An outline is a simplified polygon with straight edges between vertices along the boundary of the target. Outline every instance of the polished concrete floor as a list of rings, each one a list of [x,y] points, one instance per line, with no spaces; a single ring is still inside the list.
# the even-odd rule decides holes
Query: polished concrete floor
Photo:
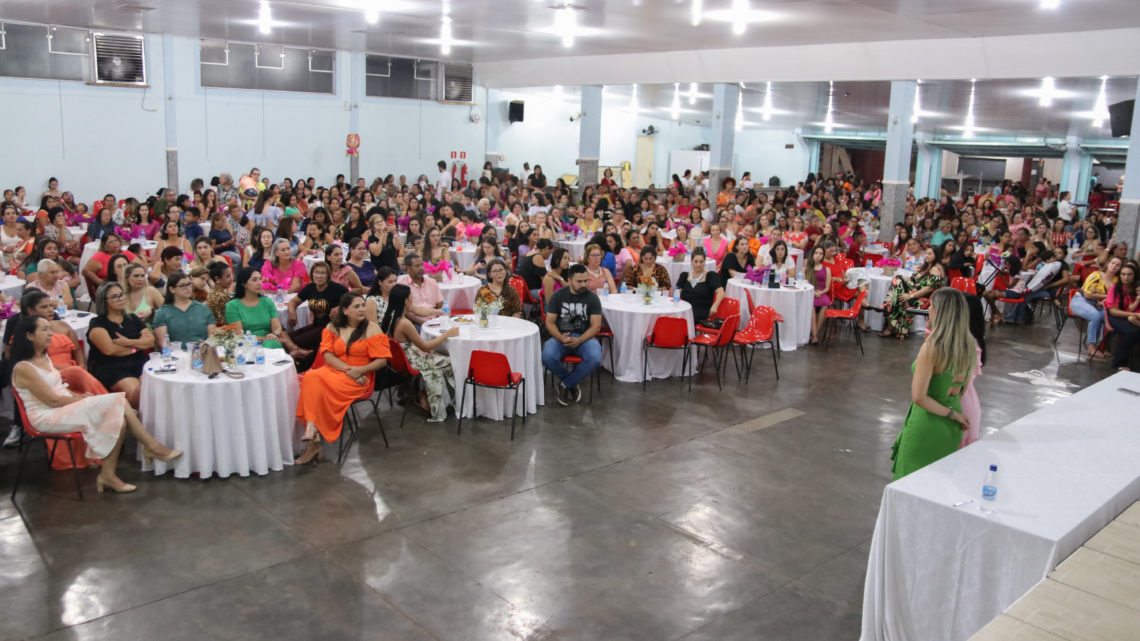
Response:
[[[179,480],[142,475],[125,456],[119,474],[141,487],[134,495],[96,495],[93,472],[86,472],[87,500],[75,499],[70,473],[47,473],[38,449],[15,504],[7,500],[17,463],[13,449],[0,454],[0,639],[216,639],[665,640],[858,639],[866,557],[883,487],[889,480],[889,450],[907,409],[910,363],[920,344],[867,336],[865,357],[846,333],[829,353],[813,347],[783,354],[778,383],[765,353],[757,355],[749,387],[732,380],[720,394],[710,375],[700,377],[691,393],[674,380],[642,386],[604,381],[603,393],[591,404],[541,409],[511,443],[507,423],[480,421],[456,437],[453,422],[432,425],[417,418],[398,430],[399,409],[383,411],[391,449],[368,427],[342,467],[328,462],[247,479]],[[1085,386],[1111,373],[1106,362],[1074,364],[1075,328],[1066,328],[1059,354],[1045,328],[1001,327],[990,332],[990,361],[979,383],[984,434],[1071,392],[1030,383],[1009,373],[1035,370]]]

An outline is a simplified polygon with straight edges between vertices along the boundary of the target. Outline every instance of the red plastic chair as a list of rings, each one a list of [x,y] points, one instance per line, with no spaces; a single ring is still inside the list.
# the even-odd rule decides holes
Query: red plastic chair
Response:
[[[951,288],[968,294],[977,295],[976,283],[975,279],[967,277],[958,276],[951,279]]]
[[[947,269],[947,277],[952,283],[955,279],[962,278],[961,270],[957,269]]]
[[[730,316],[735,315],[740,316],[740,303],[738,299],[726,297],[721,302],[715,315],[711,316],[710,319],[726,319]],[[719,330],[699,325],[694,326],[698,334],[717,334]],[[749,299],[752,298],[748,293]]]
[[[723,390],[722,372],[727,366],[727,350],[731,344],[739,323],[739,314],[728,317],[716,334],[702,334],[697,336],[692,340],[692,344],[696,345],[699,351],[703,348],[702,364],[707,358],[711,349],[713,356],[713,363],[719,389]]]
[[[27,416],[25,407],[20,396],[13,386],[12,392],[14,397],[25,434],[32,440],[39,439],[43,441],[47,458],[48,469],[50,470],[55,451],[61,441],[70,454],[72,461],[72,467],[79,499],[83,500],[83,495],[79,470],[75,463],[72,442],[77,441],[83,441],[83,434],[79,432],[62,433],[58,434],[42,433],[35,430]],[[10,497],[14,501],[22,476],[27,454],[31,447],[31,442],[25,443],[21,440],[20,447],[22,451],[16,479]],[[48,447],[48,440],[52,441],[52,446]]]
[[[521,276],[513,275],[509,281],[512,287],[515,288],[523,304],[532,306],[531,320],[535,320],[541,324],[541,320],[544,318],[545,310],[540,301],[535,299],[531,294],[526,282]]]
[[[392,405],[392,389],[397,386],[410,383],[410,395],[405,402],[400,424],[400,428],[404,426],[407,414],[412,402],[418,393],[419,385],[422,381],[422,373],[411,365],[401,345],[396,341],[388,341],[392,357],[389,360],[389,369],[400,376],[386,379],[377,392],[389,390],[389,401]]]
[[[778,327],[775,320],[776,313],[773,308],[765,306],[759,306],[752,309],[748,323],[744,329],[736,333],[732,342],[741,349],[741,368],[744,372],[744,380],[746,384],[750,379],[750,372],[756,346],[766,344],[770,345],[776,377],[779,380],[777,356],[779,350],[778,341]]]
[[[609,352],[610,354],[611,372],[611,376],[617,377],[614,362],[614,333],[603,317],[602,321],[602,325],[595,337],[602,343],[609,343],[610,348]]]
[[[464,382],[460,403],[457,413],[457,434],[461,433],[462,416],[467,388],[470,384],[473,388],[473,405],[472,420],[478,419],[477,402],[477,388],[481,387],[494,389],[515,390],[514,406],[517,410],[512,413],[511,432],[512,442],[515,434],[515,421],[519,413],[518,407],[519,391],[522,390],[525,402],[525,379],[521,373],[513,372],[505,354],[480,350],[474,350],[471,354],[467,376]],[[525,425],[526,416],[525,407],[521,411]]]
[[[864,354],[861,337],[861,332],[856,325],[860,315],[865,298],[867,294],[867,290],[861,290],[858,295],[852,307],[848,309],[829,309],[825,310],[825,321],[827,325],[825,333],[825,352],[828,348],[832,337],[835,331],[832,321],[839,322],[845,321],[852,326],[861,354]]]
[[[682,371],[682,384],[687,371],[690,379],[690,390],[692,380],[690,347],[691,341],[688,335],[688,323],[684,318],[664,317],[658,317],[655,322],[649,334],[645,337],[643,347],[643,369],[642,373],[643,389],[645,389],[648,381],[648,359],[649,349],[683,350]]]
[[[601,389],[601,383],[597,368],[590,373],[591,378],[588,386],[590,390],[589,402],[592,402],[594,386],[600,391]],[[563,365],[571,366],[571,369],[581,364],[584,360],[580,357],[575,355],[567,355],[561,358]],[[549,370],[545,370],[545,378],[549,379],[553,390],[553,373]]]

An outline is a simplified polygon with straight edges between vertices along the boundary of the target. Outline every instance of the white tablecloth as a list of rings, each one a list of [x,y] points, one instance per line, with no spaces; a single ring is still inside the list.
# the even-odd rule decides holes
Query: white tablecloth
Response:
[[[1140,399],[1117,391],[1121,387],[1140,391],[1140,373],[1120,373],[1010,424],[1001,431],[885,487],[872,542],[864,594],[862,640],[917,640],[966,640],[1046,576],[1048,572],[1140,497],[1140,431],[1137,427]],[[990,463],[998,465],[998,494],[993,504],[981,499],[981,483]]]
[[[556,246],[567,250],[570,254],[571,260],[577,262],[581,259],[586,244],[590,238],[586,236],[582,236],[578,238],[571,237],[554,241]]]
[[[745,279],[737,277],[729,280],[725,288],[726,296],[739,300],[741,312],[741,328],[747,324],[750,313],[746,291],[751,292],[753,305],[773,307],[785,320],[779,327],[781,351],[791,351],[809,342],[811,335],[811,317],[813,306],[813,291],[811,287],[803,284],[775,289],[757,285]]]
[[[311,270],[312,266],[318,262],[324,261],[325,257],[323,251],[319,251],[301,258],[307,273]]]
[[[614,375],[617,380],[625,382],[642,382],[644,340],[659,317],[685,318],[687,324],[689,337],[694,337],[694,323],[691,305],[684,301],[674,302],[668,297],[657,295],[651,305],[645,305],[642,298],[633,293],[601,296],[603,315],[614,334],[613,341],[603,341],[603,366],[608,368],[610,364],[609,349],[614,349]],[[682,375],[683,355],[682,350],[650,349],[647,374],[649,378],[668,378]],[[690,372],[695,372],[697,363],[691,362]]]
[[[465,242],[461,245],[453,246],[450,250],[450,259],[456,271],[464,271],[474,263],[475,251],[476,246],[470,242]]]
[[[525,397],[520,402],[527,414],[537,413],[537,407],[544,404],[544,384],[539,327],[532,322],[511,317],[494,316],[490,328],[480,329],[474,323],[454,324],[460,328],[460,335],[449,339],[443,344],[450,357],[455,376],[456,407],[463,396],[463,383],[467,375],[471,354],[475,349],[506,354],[512,371],[521,373],[525,380]],[[513,416],[519,407],[514,405],[515,391],[476,388],[480,415],[497,421]],[[453,320],[432,320],[422,326],[421,333],[429,340],[438,336],[443,328],[451,326]],[[463,409],[463,417],[471,417],[474,399],[469,387]]]
[[[144,427],[160,441],[169,446],[184,451],[184,455],[169,464],[153,461],[153,471],[160,475],[173,468],[176,478],[185,478],[197,473],[203,480],[215,474],[223,478],[235,473],[243,477],[253,473],[263,475],[291,464],[294,456],[294,441],[300,436],[295,417],[299,393],[297,375],[291,360],[283,350],[266,350],[266,366],[244,368],[245,378],[236,380],[221,375],[212,380],[180,363],[181,370],[173,374],[157,376],[150,372],[151,364],[147,364],[142,377],[140,412]],[[143,469],[149,471],[152,467],[143,460]],[[280,360],[288,360],[289,364],[273,365]],[[178,360],[185,361],[187,357],[183,353]]]
[[[438,283],[441,293],[451,309],[473,309],[475,296],[482,286],[482,281],[478,278],[461,274],[455,274],[449,283],[446,276],[443,282]]]
[[[670,280],[671,288],[676,289],[678,280],[683,272],[691,272],[691,265],[690,256],[686,255],[685,260],[678,262],[674,261],[673,258],[667,255],[657,257],[657,263],[665,267],[669,274]],[[717,269],[715,261],[706,259],[705,271],[716,271]]]
[[[18,304],[26,285],[26,281],[15,275],[8,274],[3,276],[0,280],[0,292],[9,297],[14,299]]]
[[[855,288],[862,282],[866,282],[868,286],[868,293],[864,303],[868,306],[881,307],[885,299],[894,277],[884,275],[881,268],[873,267],[869,270],[863,267],[856,267],[848,270],[846,274],[846,287]],[[879,312],[867,310],[864,315],[865,320],[872,330],[879,331],[883,330],[884,316]]]
[[[299,305],[297,311],[297,322],[295,325],[288,322],[288,304],[298,295],[294,294],[288,294],[284,296],[284,301],[276,304],[278,309],[279,319],[283,327],[288,331],[306,327],[312,323],[308,302],[306,301]],[[276,295],[274,299],[276,303]]]

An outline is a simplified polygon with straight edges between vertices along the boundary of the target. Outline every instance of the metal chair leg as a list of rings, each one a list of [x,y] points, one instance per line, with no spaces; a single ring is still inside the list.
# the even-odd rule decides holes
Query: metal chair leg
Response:
[[[10,499],[14,501],[22,477],[22,473],[24,469],[27,454],[31,447],[21,447],[22,450],[16,479],[14,483]]]
[[[71,446],[70,441],[65,441],[71,462],[79,500],[84,500],[79,470],[76,464],[74,450]]]
[[[457,420],[456,424],[457,428],[457,436],[461,433],[462,416],[465,406],[466,391],[469,383],[469,381],[465,380],[461,392],[461,398],[459,407],[457,413]]]

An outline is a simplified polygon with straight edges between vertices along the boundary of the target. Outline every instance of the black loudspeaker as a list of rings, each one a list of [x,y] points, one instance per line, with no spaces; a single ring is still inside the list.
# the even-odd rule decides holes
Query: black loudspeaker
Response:
[[[524,101],[515,100],[509,102],[509,122],[513,123],[516,122],[522,122],[524,119]]]
[[[1135,100],[1128,100],[1109,106],[1111,133],[1112,137],[1116,137],[1129,136],[1131,129],[1135,104]]]

